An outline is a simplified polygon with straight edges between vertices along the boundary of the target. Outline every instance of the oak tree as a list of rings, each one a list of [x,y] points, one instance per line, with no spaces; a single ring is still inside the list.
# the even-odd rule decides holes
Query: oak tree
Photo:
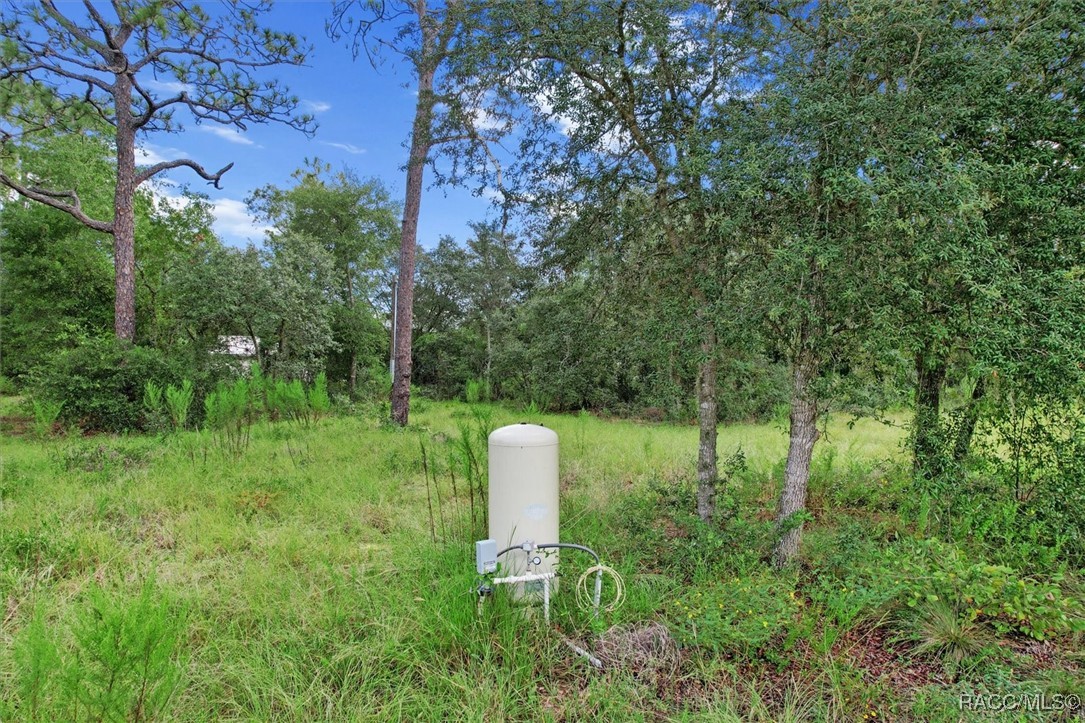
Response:
[[[702,520],[712,517],[717,477],[717,380],[721,305],[741,257],[740,242],[720,220],[728,215],[728,191],[711,183],[710,168],[730,161],[717,144],[719,110],[740,92],[757,34],[757,9],[741,12],[729,3],[710,4],[681,1],[642,3],[620,1],[607,3],[572,2],[500,3],[486,13],[481,33],[491,39],[489,78],[501,79],[508,101],[528,108],[531,116],[523,119],[518,167],[508,175],[520,181],[509,196],[534,207],[553,224],[547,235],[554,239],[591,238],[598,244],[626,244],[627,249],[653,261],[642,267],[658,299],[679,308],[676,316],[690,321],[676,331],[698,355],[696,393],[700,434],[697,468],[697,509]],[[605,239],[617,209],[629,206],[629,199],[639,200],[640,220],[619,237]]]
[[[313,280],[325,289],[330,301],[334,339],[345,360],[349,393],[353,395],[357,387],[360,357],[372,346],[374,337],[383,338],[383,334],[375,333],[379,287],[387,276],[393,254],[398,208],[378,179],[362,179],[349,169],[332,174],[330,166],[315,160],[293,174],[296,183],[291,189],[268,185],[256,190],[248,202],[257,218],[273,224],[268,241],[271,248],[276,251],[287,238],[305,238],[321,247],[331,260],[334,271],[332,277]]]

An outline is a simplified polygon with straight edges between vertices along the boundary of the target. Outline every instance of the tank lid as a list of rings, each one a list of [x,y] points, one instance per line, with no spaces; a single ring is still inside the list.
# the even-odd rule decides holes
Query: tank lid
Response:
[[[558,444],[558,436],[554,431],[543,426],[523,423],[506,426],[493,431],[489,436],[489,444],[494,446],[513,447],[538,447],[553,446]]]

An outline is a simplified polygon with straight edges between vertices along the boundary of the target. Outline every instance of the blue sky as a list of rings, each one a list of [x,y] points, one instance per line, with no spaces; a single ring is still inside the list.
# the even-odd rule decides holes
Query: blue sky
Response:
[[[404,60],[390,55],[379,69],[374,69],[364,57],[354,60],[347,42],[332,43],[325,34],[324,24],[330,12],[331,2],[315,1],[276,2],[263,21],[266,26],[303,35],[315,47],[307,67],[282,67],[273,71],[302,101],[303,109],[314,114],[319,125],[313,138],[280,124],[252,125],[243,134],[218,124],[186,122],[182,133],[153,135],[143,139],[144,162],[183,157],[191,158],[210,170],[234,163],[217,190],[183,167],[166,173],[167,182],[188,184],[192,190],[207,193],[215,205],[216,230],[227,244],[242,245],[263,241],[263,229],[248,216],[243,200],[256,188],[269,183],[285,188],[292,184],[291,175],[308,158],[318,157],[338,170],[347,166],[363,177],[380,177],[394,198],[402,202],[404,191],[406,147],[415,101],[412,72]],[[486,219],[490,203],[461,188],[428,187],[432,178],[427,176],[427,188],[423,197],[418,239],[422,247],[434,247],[442,234],[450,234],[462,243],[469,235],[468,222]],[[168,196],[172,191],[167,187],[159,190]]]

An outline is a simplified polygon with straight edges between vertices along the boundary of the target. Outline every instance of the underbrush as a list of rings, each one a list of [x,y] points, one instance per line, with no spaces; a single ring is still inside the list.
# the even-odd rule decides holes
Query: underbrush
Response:
[[[1006,564],[1023,552],[1004,537],[987,536],[949,540],[925,537],[908,496],[905,470],[888,460],[852,458],[844,466],[831,454],[814,462],[810,497],[830,498],[809,525],[800,566],[777,572],[768,565],[774,537],[771,502],[781,468],[752,465],[734,476],[721,496],[720,517],[711,525],[693,517],[693,482],[655,480],[617,509],[628,549],[641,551],[639,566],[657,569],[681,582],[653,613],[665,621],[682,648],[681,685],[721,697],[703,705],[724,720],[873,720],[886,717],[913,720],[960,720],[962,701],[1003,693],[1021,700],[1075,701],[1085,690],[1085,672],[1078,651],[1085,636],[1085,599],[1080,572],[1063,565],[1044,569]]]
[[[840,420],[815,460],[810,489],[811,516],[799,565],[781,572],[768,565],[786,437],[778,427],[742,425],[720,429],[723,472],[716,519],[706,524],[693,515],[696,428],[550,415],[501,407],[428,402],[415,408],[411,428],[390,429],[364,409],[353,416],[251,421],[246,447],[235,450],[200,432],[180,430],[157,437],[7,439],[0,491],[0,719],[367,720],[386,719],[960,720],[960,697],[987,693],[1069,695],[1082,693],[1082,577],[1057,555],[1043,567],[1023,536],[997,533],[1006,513],[982,499],[954,503],[994,519],[982,537],[931,536],[898,457],[896,430],[871,424],[851,430]],[[472,543],[485,534],[486,431],[524,418],[554,427],[561,439],[562,538],[593,547],[626,581],[625,605],[596,617],[578,605],[572,589],[591,558],[563,553],[551,624],[498,591],[479,609]],[[581,646],[604,666],[600,670],[568,645]],[[603,603],[616,592],[608,578]]]

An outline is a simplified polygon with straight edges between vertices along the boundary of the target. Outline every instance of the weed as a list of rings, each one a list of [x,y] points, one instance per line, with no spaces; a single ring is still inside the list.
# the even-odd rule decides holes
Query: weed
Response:
[[[33,402],[34,428],[35,435],[39,438],[43,439],[53,435],[56,423],[59,417],[63,407],[63,403],[35,399]]]
[[[985,627],[961,614],[944,601],[938,600],[923,604],[904,616],[897,624],[902,630],[901,637],[914,643],[913,652],[918,655],[933,657],[940,661],[950,675],[955,676],[968,661],[977,656],[994,641]]]
[[[240,516],[249,521],[259,514],[264,513],[270,510],[281,493],[276,492],[256,491],[241,491],[235,501],[235,508]]]
[[[51,693],[56,684],[61,664],[60,653],[53,635],[45,621],[43,612],[38,609],[29,624],[21,631],[13,646],[13,654],[17,669],[16,691],[20,704],[19,709],[21,716],[30,721],[47,720],[46,710]]]
[[[768,572],[755,577],[743,578],[736,577],[714,585],[694,587],[684,596],[674,601],[672,609],[679,639],[685,643],[732,655],[755,657],[764,653],[770,644],[790,627],[801,612],[802,600],[795,594],[794,583]]]
[[[26,473],[18,462],[5,461],[0,463],[0,510],[2,510],[2,504],[3,500],[10,499],[14,497],[17,491],[27,487],[30,483],[30,475]]]
[[[55,626],[47,626],[40,610],[18,636],[14,644],[14,653],[19,664],[16,688],[18,699],[15,710],[28,720],[114,720],[143,721],[161,718],[179,687],[184,663],[179,649],[186,618],[184,610],[170,603],[152,583],[146,583],[137,597],[131,600],[95,585],[86,592],[75,618],[63,628],[70,640],[65,644],[58,638]]]
[[[77,653],[67,664],[64,678],[72,712],[83,709],[85,715],[99,719],[151,720],[158,717],[178,688],[183,668],[177,650],[184,627],[185,614],[170,605],[152,583],[146,583],[137,598],[129,600],[93,586],[86,595],[85,605],[72,628]]]
[[[111,440],[107,442],[98,442],[91,440],[86,442],[77,442],[67,446],[57,454],[56,458],[62,468],[68,472],[78,471],[87,472],[116,472],[122,470],[128,470],[145,465],[151,456],[150,448],[138,444],[134,445],[118,440]]]
[[[1054,635],[1084,629],[1082,602],[1064,594],[1057,584],[1035,581],[1019,574],[1011,568],[972,560],[960,549],[934,540],[902,545],[888,551],[886,558],[888,562],[887,577],[897,586],[899,599],[911,608],[941,601],[969,621],[983,620],[1000,633],[1019,632],[1039,640]]]
[[[158,432],[166,429],[168,418],[165,408],[164,399],[164,390],[162,385],[153,380],[147,380],[144,387],[143,398],[143,404],[145,419],[145,426],[149,431]]]
[[[172,426],[175,431],[185,429],[194,395],[194,388],[191,380],[184,379],[180,388],[170,385],[165,389],[165,400]]]
[[[241,457],[249,445],[251,431],[256,415],[253,403],[253,389],[245,379],[238,379],[229,384],[221,384],[205,398],[205,420],[219,449],[236,459]]]
[[[700,720],[718,721],[722,723],[794,723],[822,718],[819,702],[813,690],[793,684],[782,692],[782,701],[778,704],[772,703],[777,696],[770,691],[761,690],[755,683],[748,683],[737,689],[728,689],[706,705]]]
[[[765,559],[773,538],[772,506],[787,444],[787,434],[770,426],[721,426],[721,450],[743,449],[746,463],[719,492],[719,517],[706,525],[693,514],[695,426],[632,423],[590,415],[537,417],[560,436],[562,539],[592,546],[627,579],[627,603],[599,624],[576,606],[573,582],[590,560],[563,554],[560,587],[552,602],[553,624],[595,653],[609,652],[610,669],[596,672],[501,592],[477,614],[472,541],[485,534],[486,436],[492,428],[524,419],[522,412],[497,405],[435,402],[413,407],[410,430],[382,428],[376,418],[331,418],[305,429],[285,416],[265,425],[267,381],[250,380],[245,411],[252,424],[248,446],[226,469],[217,458],[217,431],[181,432],[166,439],[97,437],[46,444],[30,437],[5,438],[0,483],[0,719],[325,720],[391,719],[803,720],[960,720],[960,693],[1074,692],[1079,684],[1082,634],[1073,631],[1085,589],[1074,571],[1030,567],[1028,504],[1013,528],[1004,525],[1010,514],[976,498],[975,526],[989,525],[982,541],[954,543],[916,541],[910,468],[890,462],[900,432],[861,419],[852,431],[834,417],[829,442],[839,453],[817,463],[816,514],[799,566],[785,574],[769,570]],[[932,603],[931,594],[959,616],[950,625],[972,627],[1000,644],[963,658],[954,685],[938,670],[936,648],[908,661],[876,622],[884,616],[897,636],[911,635]],[[159,584],[148,591],[119,588],[119,580],[138,580],[156,568]],[[1022,638],[1026,628],[1042,631],[1043,643]],[[151,650],[145,675],[138,650]]]
[[[291,381],[277,380],[268,387],[268,408],[273,418],[292,421],[300,426],[308,427],[312,419],[312,411],[304,388],[300,380],[295,379]]]
[[[54,522],[48,522],[35,529],[12,529],[0,530],[0,560],[36,575],[44,571],[57,571],[63,573],[71,564],[77,554],[75,542],[58,529],[59,525]]]

